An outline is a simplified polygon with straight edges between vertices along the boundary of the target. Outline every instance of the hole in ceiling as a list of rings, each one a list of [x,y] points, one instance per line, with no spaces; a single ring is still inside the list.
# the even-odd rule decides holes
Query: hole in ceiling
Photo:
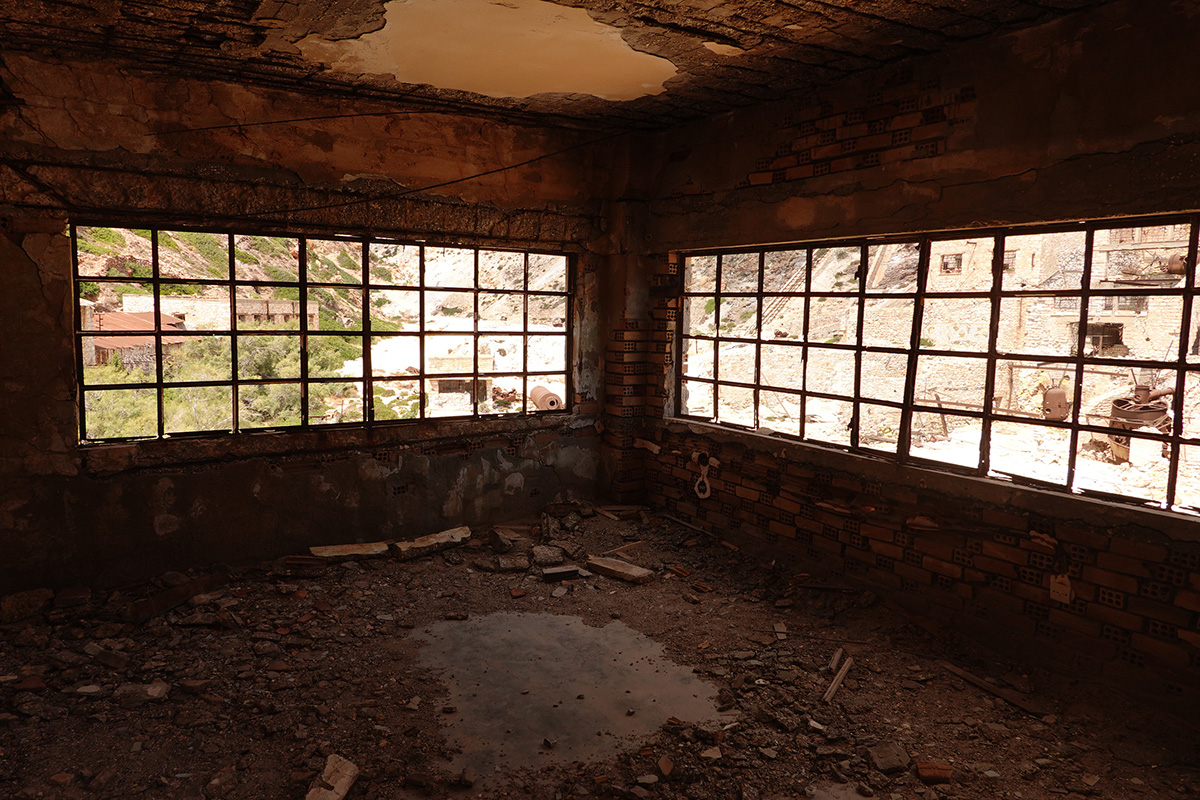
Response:
[[[596,22],[582,9],[565,7],[541,0],[393,0],[387,3],[384,27],[353,39],[329,40],[314,32],[297,43],[305,58],[320,62],[339,72],[388,75],[403,83],[432,85],[439,88],[468,91],[492,97],[524,97],[546,93],[587,94],[610,100],[628,100],[664,91],[663,83],[678,73],[670,60],[634,50],[622,38],[619,29]]]

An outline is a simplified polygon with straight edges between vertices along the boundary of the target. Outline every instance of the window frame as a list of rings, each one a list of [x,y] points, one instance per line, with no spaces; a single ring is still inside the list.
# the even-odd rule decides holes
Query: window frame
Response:
[[[1200,511],[1200,501],[1181,504],[1177,493],[1183,447],[1200,450],[1200,431],[1184,430],[1183,405],[1189,379],[1200,379],[1200,360],[1189,360],[1189,349],[1197,346],[1197,238],[1200,231],[1200,215],[1191,212],[1123,218],[803,241],[754,247],[685,249],[671,253],[679,281],[672,377],[674,418],[762,434],[762,392],[792,395],[799,408],[799,426],[765,431],[768,435],[940,471],[992,479],[1139,506],[1189,512]],[[759,253],[761,305],[767,259],[778,252],[805,253],[803,292],[793,293],[804,306],[804,335],[788,346],[800,348],[804,374],[793,387],[765,386],[762,379],[763,346],[776,344],[760,320],[755,346],[753,381],[722,376],[720,325],[711,338],[688,329],[688,304],[712,296],[721,307],[721,258],[728,254]],[[1176,423],[1169,433],[1141,428],[1128,432],[1134,438],[1151,439],[1169,448],[1165,497],[1162,501],[1107,492],[1079,485],[1076,476],[1082,434],[1107,434],[1113,428],[1090,419],[1081,389],[1086,369],[1128,370],[1134,368],[1161,370],[1173,377],[1174,394],[1167,401]],[[863,343],[863,300],[879,295],[866,286],[868,267],[856,274],[858,306],[857,338],[847,346],[815,342],[810,336],[811,304],[828,293],[813,291],[814,254],[825,248],[859,248],[864,266],[872,245],[914,244],[920,251],[909,348],[885,348]],[[1070,414],[1062,423],[1043,417],[1026,418],[994,408],[1000,362],[1019,368],[1040,358],[1024,352],[1006,352],[998,346],[1002,300],[1045,299],[1061,318],[1064,304],[1074,306],[1075,340],[1068,351],[1042,363],[1062,365],[1071,378]],[[946,415],[950,409],[919,402],[915,392],[917,359],[924,356],[977,359],[986,371],[983,406],[954,409],[952,414],[978,420],[980,435],[978,462],[974,467],[934,460],[913,452],[913,418],[918,414]],[[1099,262],[1099,281],[1106,280],[1095,244],[1097,231],[1161,226],[1176,233],[1186,229],[1187,262],[1178,286],[1103,286],[1093,280],[1093,266]],[[1095,326],[1111,317],[1094,313],[1101,302],[1116,306],[1138,304],[1138,309],[1121,308],[1121,313],[1146,315],[1145,304],[1157,297],[1178,298],[1179,330],[1171,355],[1153,358],[1100,355],[1088,352],[1089,309]],[[1068,441],[1066,473],[1060,482],[993,469],[989,453],[994,424],[1018,423],[1065,431]],[[1010,245],[1012,237],[1074,232],[1083,235],[1083,268],[1078,285],[1062,288],[1004,286],[1015,278],[1016,252]],[[974,300],[991,304],[986,348],[965,352],[924,346],[922,314],[926,299]],[[961,240],[991,240],[990,282],[987,289],[961,291],[929,285],[931,276],[943,274],[930,251],[937,243]],[[875,352],[907,357],[903,398],[897,402],[862,394],[863,357]],[[835,394],[810,387],[811,353],[830,348],[850,350],[856,370],[851,392]],[[848,442],[833,442],[808,434],[809,399],[844,401],[852,405]],[[860,438],[863,409],[876,406],[899,410],[900,420],[895,452],[867,446]],[[748,425],[721,420],[719,386],[728,383],[753,392],[752,417]],[[716,256],[713,291],[697,291],[688,286],[689,259]],[[694,341],[710,341],[713,354],[711,375],[689,374],[688,353]],[[711,417],[685,409],[685,384],[711,386]],[[1110,242],[1110,250],[1121,250],[1119,242]],[[966,277],[964,273],[951,273],[950,278]]]
[[[385,427],[448,421],[511,419],[538,416],[563,416],[572,413],[574,385],[574,289],[577,256],[566,252],[496,243],[466,243],[413,237],[272,229],[228,229],[182,225],[152,225],[148,228],[152,257],[150,278],[81,275],[79,229],[84,228],[112,228],[128,232],[145,222],[102,218],[80,218],[69,221],[73,298],[73,345],[76,374],[78,441],[81,447],[118,443],[225,437],[267,432],[294,432]],[[155,365],[152,381],[88,385],[85,378],[85,337],[96,337],[97,329],[84,330],[82,283],[146,285],[153,300],[153,330],[137,332],[154,338]],[[153,435],[88,437],[86,399],[93,393],[134,389],[154,391],[157,429]],[[161,233],[209,234],[224,238],[228,272],[225,278],[169,278],[159,272]],[[163,327],[162,288],[170,285],[215,286],[228,290],[229,329],[180,330]],[[164,339],[178,336],[188,338],[229,337],[232,374],[223,379],[178,381],[164,379]],[[231,389],[231,425],[227,428],[173,432],[165,429],[164,392],[171,389],[200,389],[214,387]],[[296,281],[238,278],[236,238],[242,235],[296,240]],[[257,334],[297,339],[300,350],[299,372],[295,377],[247,378],[239,376],[238,341]],[[265,287],[297,289],[299,308],[297,328],[283,330],[239,329],[239,291]],[[242,424],[240,396],[242,387],[279,385],[299,387],[299,423],[257,426]],[[313,337],[352,337],[362,343],[362,372],[358,377],[312,375],[308,348]],[[356,293],[361,313],[359,330],[323,330],[309,327],[309,308],[315,290],[338,288]],[[372,329],[371,292],[391,290],[417,291],[420,302],[416,331],[405,333]],[[312,279],[309,267],[309,242],[335,242],[355,244],[360,261],[357,282],[335,282]],[[332,383],[359,385],[362,420],[314,423],[309,405],[311,385]],[[471,295],[473,323],[468,331],[428,331],[425,304],[428,293],[449,291]],[[394,245],[419,248],[416,286],[379,282],[372,273],[371,245]],[[420,341],[417,373],[375,375],[371,360],[372,342],[384,336],[410,336]],[[473,251],[472,286],[442,287],[428,283],[426,252],[436,248]],[[469,372],[429,372],[426,365],[425,342],[430,335],[471,337],[473,369]],[[414,418],[376,419],[376,385],[400,380],[417,382],[417,414]],[[470,380],[476,385],[470,400],[470,414],[428,414],[429,380]],[[518,289],[480,286],[480,253],[506,253],[522,255],[522,286]],[[522,338],[521,370],[479,370],[480,337],[500,336]],[[501,376],[520,377],[522,388],[517,410],[487,413],[480,410],[479,379]],[[520,329],[497,331],[480,318],[480,295],[513,295],[521,298],[522,322]],[[564,259],[564,282],[561,291],[530,288],[531,255]],[[535,337],[563,337],[562,370],[531,370],[529,347]],[[541,297],[560,298],[565,312],[561,331],[536,331],[529,311],[530,299]],[[561,379],[564,395],[560,409],[538,410],[529,396],[538,377]],[[111,331],[112,336],[128,335],[128,331]]]

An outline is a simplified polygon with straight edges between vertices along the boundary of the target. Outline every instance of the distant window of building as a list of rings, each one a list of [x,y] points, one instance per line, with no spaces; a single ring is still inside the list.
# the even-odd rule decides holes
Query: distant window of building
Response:
[[[1015,269],[1016,261],[1016,256],[1017,254],[1015,250],[1008,250],[1003,252],[1003,270],[1007,272]]]
[[[962,269],[963,258],[962,254],[948,254],[941,256],[941,270],[942,274],[962,274]]]

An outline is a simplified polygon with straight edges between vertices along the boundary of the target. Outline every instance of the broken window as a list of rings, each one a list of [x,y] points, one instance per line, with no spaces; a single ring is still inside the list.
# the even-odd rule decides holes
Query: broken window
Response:
[[[680,327],[679,414],[689,417],[961,471],[1161,507],[1200,509],[1200,376],[1200,305],[1195,298],[1193,219],[1174,217],[1134,226],[1097,222],[929,237],[888,237],[866,243],[847,241],[728,253],[686,255]]]
[[[82,385],[81,438],[88,441],[366,423],[439,417],[469,417],[563,410],[569,400],[567,362],[569,307],[566,255],[427,245],[369,238],[317,237],[177,230],[115,228],[81,224],[72,227],[78,296],[77,349]]]

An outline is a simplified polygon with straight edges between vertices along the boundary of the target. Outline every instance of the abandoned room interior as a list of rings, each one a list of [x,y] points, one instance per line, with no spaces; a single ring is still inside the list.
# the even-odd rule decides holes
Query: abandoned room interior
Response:
[[[11,798],[763,798],[1190,798],[1200,794],[1200,483],[1200,84],[1186,72],[1200,37],[1200,7],[1184,0],[787,0],[24,0],[0,12],[0,793]]]

